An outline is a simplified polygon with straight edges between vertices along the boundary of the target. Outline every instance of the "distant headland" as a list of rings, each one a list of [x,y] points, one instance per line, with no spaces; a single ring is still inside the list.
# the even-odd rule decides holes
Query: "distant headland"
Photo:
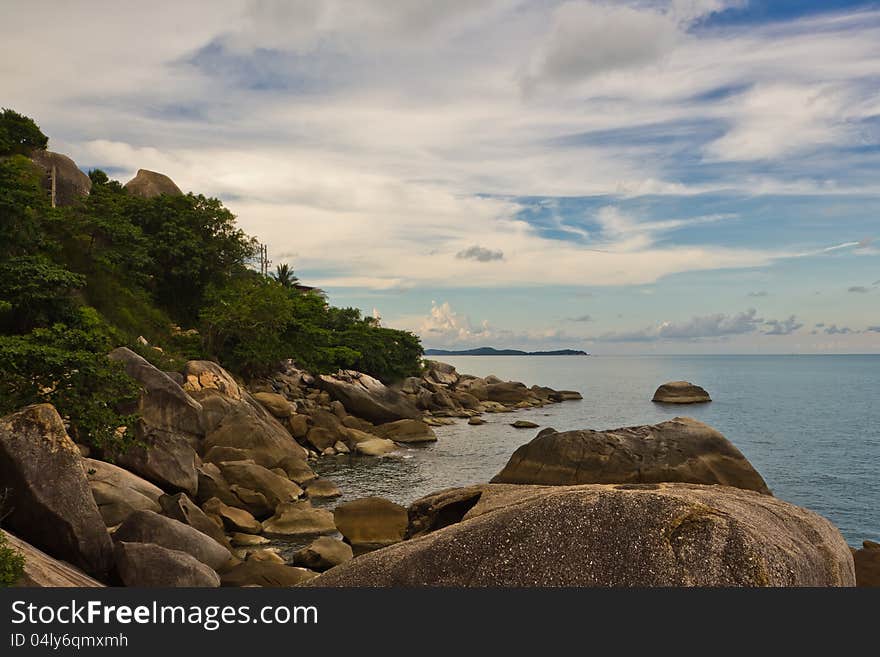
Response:
[[[482,347],[474,349],[461,350],[425,349],[425,356],[589,356],[590,354],[581,350],[564,349],[560,350],[530,352],[512,349],[498,349],[491,347]]]

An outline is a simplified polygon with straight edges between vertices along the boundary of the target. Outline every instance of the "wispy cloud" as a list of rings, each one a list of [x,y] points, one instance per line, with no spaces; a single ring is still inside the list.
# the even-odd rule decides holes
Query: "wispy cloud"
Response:
[[[480,262],[487,262],[500,260],[504,260],[504,253],[500,250],[493,250],[475,245],[458,252],[455,256],[460,259],[474,260]]]

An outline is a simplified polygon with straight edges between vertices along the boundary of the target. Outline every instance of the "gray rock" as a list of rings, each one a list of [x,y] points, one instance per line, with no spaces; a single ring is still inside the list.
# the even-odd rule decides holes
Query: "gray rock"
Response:
[[[123,186],[131,194],[144,198],[152,198],[163,194],[168,195],[179,196],[183,194],[178,186],[167,176],[163,174],[143,169],[139,169],[135,177]]]
[[[220,579],[216,572],[186,552],[169,549],[156,544],[119,541],[115,543],[115,553],[117,573],[125,586],[136,587],[219,587]]]
[[[301,566],[316,571],[324,571],[353,559],[353,552],[351,546],[337,539],[325,536],[321,536],[306,547],[293,554],[292,561],[293,565]]]
[[[710,402],[711,399],[708,393],[701,387],[686,381],[675,381],[662,384],[655,392],[652,401],[656,402],[665,403],[685,404]]]
[[[46,172],[43,184],[47,191],[51,191],[51,175],[54,168],[55,174],[55,200],[57,206],[67,206],[76,203],[81,197],[89,194],[92,185],[91,180],[84,172],[80,170],[72,159],[65,155],[44,150],[35,150],[31,155],[31,160]]]
[[[163,495],[160,499],[160,504],[165,515],[184,524],[188,525],[208,536],[224,547],[231,550],[231,545],[221,526],[210,517],[189,498],[183,492],[175,495]]]
[[[82,465],[94,498],[105,523],[109,527],[117,525],[134,511],[145,509],[158,512],[162,509],[158,501],[165,493],[153,484],[124,469],[112,464],[89,458],[83,458]]]
[[[592,483],[638,483],[683,482],[724,485],[771,493],[763,479],[744,456],[720,433],[708,425],[689,418],[677,418],[656,425],[632,427],[600,431],[587,430],[547,433],[542,432],[530,442],[518,448],[502,471],[492,479],[493,483],[564,485]]]
[[[318,384],[335,399],[343,404],[348,413],[375,423],[384,423],[404,419],[418,419],[420,414],[417,408],[400,392],[386,386],[376,379],[362,373],[346,370],[333,375],[321,375]]]
[[[0,418],[0,483],[8,491],[7,506],[9,513],[3,523],[19,537],[57,558],[67,561],[100,580],[105,578],[112,564],[112,546],[102,517],[91,491],[82,466],[80,453],[75,444],[67,435],[63,422],[54,407],[48,404],[37,404]]]

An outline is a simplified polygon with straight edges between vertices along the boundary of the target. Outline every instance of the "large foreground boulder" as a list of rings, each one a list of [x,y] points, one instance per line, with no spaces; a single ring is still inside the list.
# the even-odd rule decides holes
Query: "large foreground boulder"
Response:
[[[159,501],[164,494],[162,490],[153,484],[124,469],[112,464],[89,458],[83,458],[82,465],[94,498],[106,525],[110,527],[120,524],[126,517],[135,511],[145,509],[159,512],[161,508]]]
[[[24,571],[14,585],[18,587],[103,587],[104,585],[71,565],[50,556],[26,542],[7,532],[0,530],[5,538],[8,546],[24,556]]]
[[[168,549],[155,544],[119,541],[115,545],[115,553],[117,572],[123,584],[132,587],[219,587],[220,579],[216,572],[186,552]]]
[[[341,402],[350,414],[377,424],[392,422],[403,419],[418,419],[421,415],[418,409],[400,392],[386,386],[376,379],[365,374],[349,370],[343,370],[334,375],[322,375],[319,379],[319,386],[329,393],[332,398]]]
[[[180,188],[175,184],[171,178],[163,174],[144,169],[139,169],[135,177],[126,183],[123,187],[131,194],[144,198],[150,198],[164,194],[178,196],[182,195]]]
[[[686,484],[658,484],[650,485],[592,485],[565,487],[485,485],[476,504],[457,522],[423,536],[365,555],[332,569],[308,584],[316,586],[635,586],[852,586],[855,581],[851,552],[837,529],[823,517],[770,496],[734,488]]]
[[[130,515],[114,533],[114,540],[138,543],[154,543],[167,549],[186,552],[216,571],[226,565],[232,556],[229,550],[207,535],[186,524],[150,511],[139,511]]]
[[[706,390],[699,386],[686,381],[676,381],[663,384],[655,391],[652,401],[662,403],[688,404],[709,402],[712,400]]]
[[[517,449],[501,472],[492,479],[493,483],[568,485],[592,483],[640,483],[683,482],[732,486],[769,494],[770,490],[760,475],[743,455],[722,434],[705,424],[689,418],[679,417],[656,425],[631,427],[602,431],[583,430],[563,432],[542,432],[530,442]]]
[[[91,179],[81,170],[71,158],[65,155],[45,150],[38,149],[31,152],[31,160],[45,171],[46,175],[43,181],[44,186],[51,194],[53,183],[52,178],[54,174],[54,182],[55,202],[57,206],[64,206],[71,205],[78,201],[81,197],[89,194],[92,184]]]
[[[99,579],[106,577],[112,563],[112,547],[101,515],[94,499],[81,464],[81,456],[75,443],[68,437],[62,421],[54,407],[48,404],[36,404],[0,419],[0,486],[7,491],[9,515],[3,523],[19,537],[57,558],[67,561]]]

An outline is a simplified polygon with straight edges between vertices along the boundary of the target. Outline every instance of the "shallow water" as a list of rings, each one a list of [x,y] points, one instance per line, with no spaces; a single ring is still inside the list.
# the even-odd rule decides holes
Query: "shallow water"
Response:
[[[406,448],[387,458],[336,457],[322,458],[316,470],[338,483],[348,499],[369,495],[379,495],[406,504],[420,496],[445,488],[487,481],[500,470],[517,447],[533,438],[537,430],[510,428],[513,419],[527,419],[560,431],[585,428],[602,429],[659,422],[683,414],[712,425],[726,435],[760,472],[777,497],[821,513],[837,525],[850,543],[857,546],[863,539],[880,540],[880,401],[880,355],[824,356],[472,357],[446,357],[460,372],[482,376],[494,374],[503,379],[580,391],[585,399],[512,414],[486,414],[487,425],[470,426],[460,419],[453,425],[435,429],[439,442],[423,447]],[[661,382],[684,379],[706,387],[714,401],[709,404],[672,407],[649,401]]]

